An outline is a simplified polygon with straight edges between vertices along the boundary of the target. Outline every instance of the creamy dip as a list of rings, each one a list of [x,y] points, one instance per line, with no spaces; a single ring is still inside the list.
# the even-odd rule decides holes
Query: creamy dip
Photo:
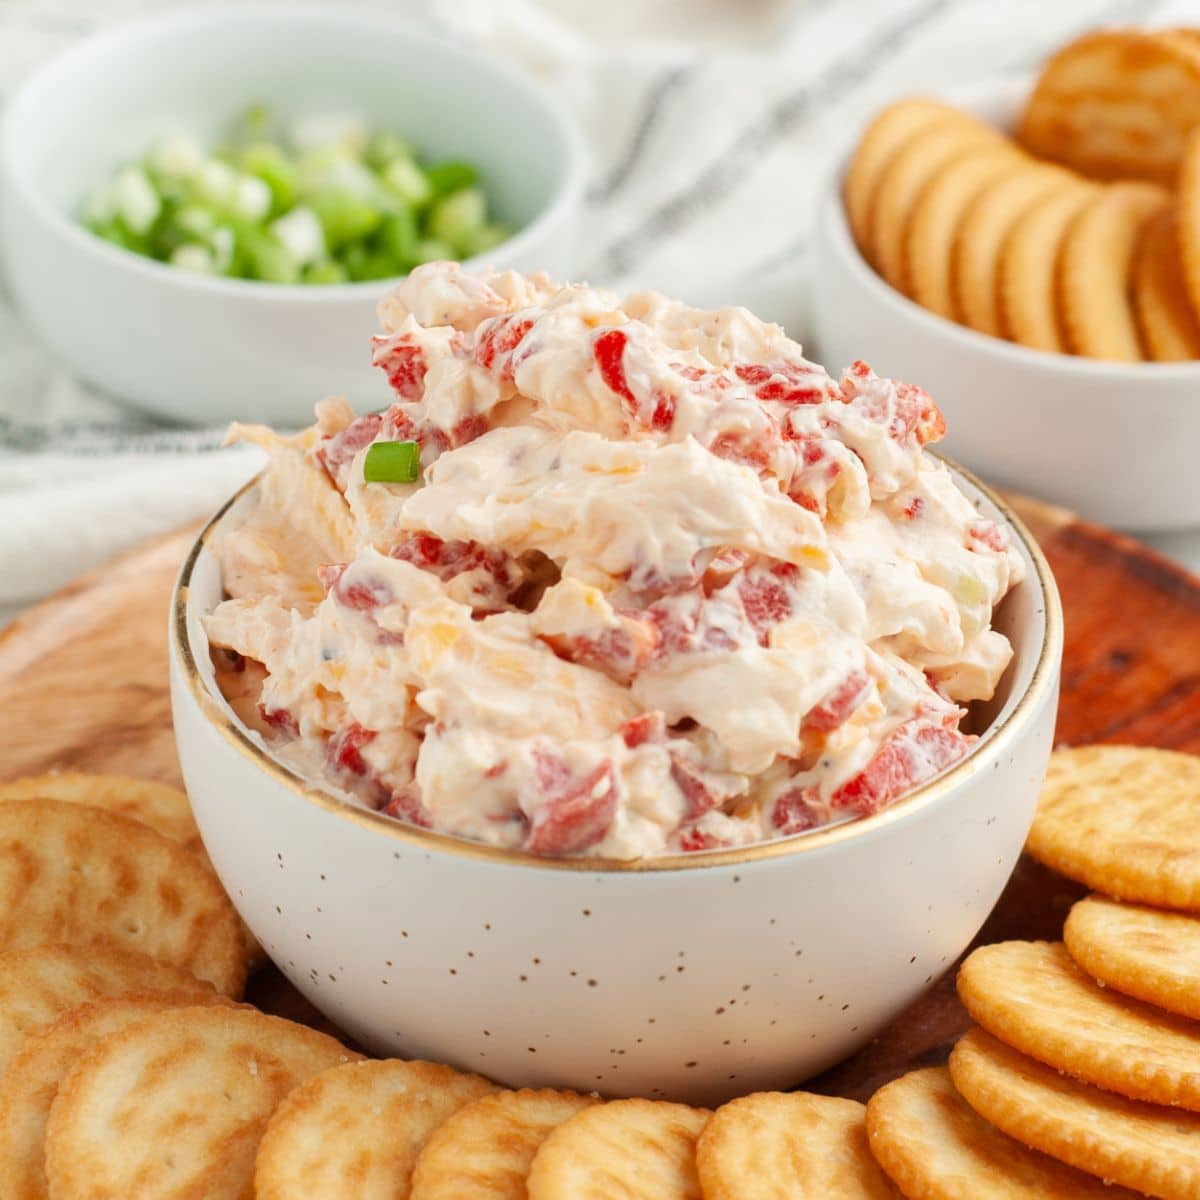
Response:
[[[320,403],[315,427],[294,438],[240,425],[233,434],[266,446],[271,460],[248,512],[214,540],[228,596],[205,621],[210,643],[264,665],[260,707],[276,753],[303,773],[402,820],[483,843],[547,854],[628,858],[735,846],[796,833],[882,808],[968,753],[973,738],[959,730],[967,702],[991,697],[1012,650],[991,624],[993,609],[1023,573],[1005,530],[976,512],[944,465],[922,450],[945,430],[940,411],[920,388],[877,377],[861,362],[834,380],[781,331],[737,307],[703,312],[649,292],[626,297],[509,272],[476,276],[442,262],[418,268],[383,304],[373,354],[398,396],[387,412],[357,417],[342,398]],[[417,442],[421,473],[413,484],[366,482],[363,462],[374,443]]]

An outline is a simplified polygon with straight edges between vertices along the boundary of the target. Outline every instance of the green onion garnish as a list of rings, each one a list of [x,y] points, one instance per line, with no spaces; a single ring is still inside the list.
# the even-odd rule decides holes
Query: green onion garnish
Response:
[[[382,441],[373,443],[368,450],[363,466],[364,480],[370,483],[413,483],[418,479],[420,472],[420,447],[416,441]]]
[[[191,135],[177,133],[158,139],[140,161],[126,164],[85,199],[78,216],[95,234],[124,248],[193,272],[285,284],[331,284],[396,278],[433,259],[462,259],[486,253],[513,233],[491,209],[474,163],[455,160],[428,163],[407,140],[387,128],[371,132],[360,119],[314,114],[283,126],[261,104],[251,108],[220,145],[209,147]]]

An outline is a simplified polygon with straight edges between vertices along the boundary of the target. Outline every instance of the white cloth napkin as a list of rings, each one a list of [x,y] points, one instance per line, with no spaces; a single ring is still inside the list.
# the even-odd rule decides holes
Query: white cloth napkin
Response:
[[[591,181],[574,276],[601,284],[652,286],[699,303],[746,303],[803,338],[804,254],[817,190],[868,115],[892,95],[952,87],[1030,70],[1048,51],[1085,27],[1109,21],[1200,22],[1200,4],[1141,0],[872,0],[725,0],[746,27],[736,46],[712,49],[713,36],[675,43],[638,39],[640,0],[601,0],[607,37],[589,39],[559,17],[551,0],[412,0],[404,4],[363,2],[386,20],[402,14],[435,23],[449,36],[479,41],[536,75],[578,121],[591,150]],[[220,450],[220,430],[167,430],[74,382],[42,350],[0,290],[0,613],[27,602],[129,544],[212,510],[256,467],[255,452]],[[0,100],[48,55],[98,28],[168,5],[156,0],[12,0],[0,6]],[[696,5],[697,18],[731,25],[730,12],[711,2]]]

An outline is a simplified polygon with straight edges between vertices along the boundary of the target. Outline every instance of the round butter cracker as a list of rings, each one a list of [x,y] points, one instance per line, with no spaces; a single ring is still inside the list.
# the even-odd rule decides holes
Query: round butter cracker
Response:
[[[254,1161],[265,1124],[287,1094],[309,1077],[358,1058],[335,1040],[312,1029],[243,1006],[171,1009],[146,1017],[100,1040],[82,1057],[60,1085],[46,1126],[45,1169],[53,1200],[94,1200],[98,1197],[152,1197],[157,1200],[246,1200],[253,1195]]]
[[[0,954],[0,1073],[29,1037],[35,1035],[78,1006],[129,992],[194,990],[200,999],[215,990],[183,968],[158,962],[141,953],[103,945],[45,945]]]
[[[952,263],[965,215],[978,195],[991,185],[1022,172],[1022,162],[1006,147],[984,147],[960,156],[946,166],[922,191],[914,204],[906,235],[906,256],[911,297],[924,308],[950,320],[959,320],[962,313],[954,293]]]
[[[829,1196],[852,1200],[898,1200],[899,1194],[872,1157],[867,1138],[864,1106],[854,1100],[800,1093],[757,1093],[736,1099],[719,1108],[710,1118],[699,1139],[695,1158],[705,1200],[823,1200]]]
[[[696,1143],[710,1115],[704,1110],[667,1102],[629,1098],[587,1108],[559,1125],[543,1142],[534,1159],[527,1182],[528,1200],[611,1200],[619,1196],[636,1196],[643,1200],[703,1200],[695,1163]]]
[[[975,330],[999,337],[1008,336],[1001,298],[1001,266],[1003,249],[1009,233],[1027,209],[1052,191],[1070,184],[1071,176],[1062,169],[1031,163],[1021,169],[1003,174],[989,181],[972,200],[962,218],[952,252],[951,285],[961,321]]]
[[[44,1165],[45,1126],[60,1084],[82,1055],[100,1040],[151,1014],[173,1007],[232,1003],[212,990],[205,996],[196,989],[179,991],[135,992],[103,999],[72,1010],[28,1040],[0,1077],[0,1172],[6,1200],[46,1200],[48,1193]]]
[[[1058,288],[1058,265],[1068,229],[1095,194],[1095,188],[1065,184],[1040,195],[1014,222],[1002,246],[1000,257],[1000,306],[1004,328],[1013,340],[1026,347],[1057,353],[1066,352],[1067,346]]]
[[[911,279],[907,254],[907,236],[914,207],[923,190],[956,158],[984,147],[1001,148],[1008,144],[1000,135],[980,121],[944,123],[922,131],[910,138],[891,159],[880,175],[868,222],[867,257],[882,277],[900,292],[910,294]],[[1010,151],[1016,158],[1015,148]]]
[[[459,1109],[498,1089],[489,1080],[441,1064],[393,1059],[355,1062],[333,1068],[308,1080],[286,1098],[272,1117],[263,1136],[254,1173],[256,1200],[308,1200],[312,1197],[348,1194],[359,1200],[408,1200],[415,1162],[430,1135]]]
[[[239,918],[215,875],[185,848],[135,820],[75,803],[50,800],[12,800],[0,805],[0,950],[19,949],[43,943],[114,944],[184,968],[228,995],[239,995],[246,976],[245,945]]]
[[[1200,910],[1200,756],[1142,747],[1097,745],[1058,750],[1052,754],[1026,850],[1045,866],[1114,898],[1168,908]]]
[[[848,224],[859,247],[865,254],[870,243],[869,220],[879,178],[891,159],[905,142],[922,131],[938,124],[970,121],[965,114],[947,104],[923,97],[907,97],[890,104],[874,117],[860,138],[844,177],[842,191]]]
[[[1084,174],[1099,179],[1141,179],[1169,185],[1174,179],[1187,137],[1200,123],[1200,56],[1182,40],[1137,29],[1110,29],[1087,34],[1058,51],[1044,66],[1020,122],[1018,136],[1024,146],[1039,157],[1065,163]]]
[[[1200,1115],[1130,1100],[1077,1081],[1027,1057],[976,1028],[962,1038],[951,1053],[949,1068],[956,1089],[979,1115],[1012,1138],[1087,1173],[1166,1200],[1193,1200],[1200,1192]]]
[[[578,1112],[600,1102],[597,1098],[564,1091],[526,1089],[491,1093],[458,1110],[430,1135],[418,1157],[412,1175],[410,1200],[526,1200],[526,1182],[533,1159],[549,1132]]]
[[[1095,894],[1076,903],[1067,918],[1063,935],[1068,952],[1087,975],[1122,993],[1169,1012],[1200,1021],[1200,918],[1116,901]]]
[[[1061,943],[1012,941],[979,947],[964,961],[957,978],[958,993],[971,1016],[985,1031],[1026,1055],[1095,1086],[1143,1101],[1200,1111],[1200,1026],[1182,1017],[1160,1011],[1093,981],[1074,963]]]
[[[1167,206],[1146,225],[1137,249],[1133,279],[1134,300],[1142,338],[1150,358],[1156,361],[1188,361],[1200,359],[1200,326],[1190,300],[1177,231],[1177,208],[1173,204]]]
[[[1087,203],[1071,223],[1062,244],[1059,272],[1062,312],[1069,350],[1082,356],[1112,361],[1135,362],[1145,359],[1132,294],[1135,258],[1144,228],[1170,204],[1167,191],[1150,183],[1119,183],[1108,186]]]
[[[1092,1200],[1134,1200],[1136,1193],[1105,1183],[1026,1146],[1003,1133],[979,1116],[958,1094],[945,1067],[913,1071],[878,1090],[867,1104],[866,1122],[872,1153],[905,1196],[931,1200]]]

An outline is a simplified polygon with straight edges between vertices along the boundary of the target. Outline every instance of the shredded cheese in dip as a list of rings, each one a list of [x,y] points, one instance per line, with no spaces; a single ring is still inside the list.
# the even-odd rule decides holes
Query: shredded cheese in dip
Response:
[[[979,515],[942,464],[922,450],[945,429],[939,410],[920,388],[880,378],[857,362],[838,381],[802,357],[799,346],[740,307],[702,312],[648,292],[627,298],[511,272],[477,276],[438,262],[418,268],[382,305],[373,355],[398,396],[387,412],[356,417],[343,399],[322,402],[315,428],[286,440],[261,427],[235,427],[234,435],[264,444],[271,458],[250,510],[214,540],[228,596],[205,620],[210,644],[264,665],[260,710],[276,753],[301,772],[402,820],[480,842],[545,854],[629,858],[734,846],[794,834],[882,808],[969,752],[962,705],[992,696],[1012,650],[991,624],[994,608],[1023,573],[1004,529]],[[377,441],[416,441],[422,473],[414,484],[366,482],[362,463]]]

